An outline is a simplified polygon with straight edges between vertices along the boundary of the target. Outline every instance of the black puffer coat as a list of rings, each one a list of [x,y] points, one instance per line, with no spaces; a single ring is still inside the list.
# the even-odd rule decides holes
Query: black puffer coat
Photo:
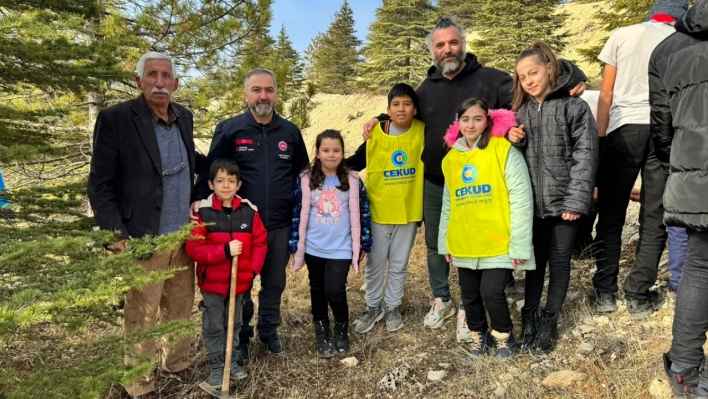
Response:
[[[667,167],[670,160],[669,176],[663,199],[665,211],[664,220],[666,225],[682,226],[695,230],[708,230],[708,65],[708,0],[701,0],[675,24],[676,31],[656,47],[650,59],[649,76],[651,114],[651,130],[658,159]]]
[[[534,196],[534,213],[536,217],[556,217],[565,212],[587,215],[592,204],[599,153],[599,141],[596,124],[590,108],[584,100],[570,96],[569,91],[577,79],[569,63],[562,61],[565,73],[559,77],[557,87],[546,96],[542,104],[532,97],[517,110],[517,122],[524,125],[525,139],[515,146],[522,148],[529,170]]]

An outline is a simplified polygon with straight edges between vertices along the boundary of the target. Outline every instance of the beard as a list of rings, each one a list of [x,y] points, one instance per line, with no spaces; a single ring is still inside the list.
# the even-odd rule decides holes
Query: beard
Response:
[[[447,74],[452,73],[457,71],[461,68],[464,61],[464,55],[463,51],[458,53],[448,53],[444,54],[441,58],[434,57],[434,64],[436,68],[440,70],[443,74]],[[444,62],[443,63],[442,59],[453,56],[454,57],[454,61]]]
[[[257,103],[249,104],[249,108],[255,113],[260,116],[266,116],[270,115],[273,111],[273,107],[271,103],[269,102],[260,102],[262,103]]]

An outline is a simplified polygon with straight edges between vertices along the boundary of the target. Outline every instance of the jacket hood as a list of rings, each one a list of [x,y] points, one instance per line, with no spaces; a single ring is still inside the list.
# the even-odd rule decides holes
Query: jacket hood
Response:
[[[465,64],[462,70],[458,74],[453,77],[453,79],[458,79],[458,78],[472,73],[483,66],[478,62],[477,58],[474,54],[466,53],[464,60]],[[427,75],[429,79],[435,80],[448,79],[443,76],[442,71],[441,71],[434,65],[428,69]]]
[[[490,118],[493,123],[491,135],[495,137],[504,137],[511,127],[517,126],[517,120],[516,122],[515,112],[503,109],[490,110]],[[452,148],[458,140],[458,137],[463,139],[464,144],[466,148],[466,143],[464,137],[460,137],[459,122],[455,121],[448,129],[445,136],[445,141],[448,146]]]
[[[691,36],[700,37],[704,39],[708,39],[708,0],[700,0],[686,13],[682,17],[677,19],[675,26],[676,30]]]

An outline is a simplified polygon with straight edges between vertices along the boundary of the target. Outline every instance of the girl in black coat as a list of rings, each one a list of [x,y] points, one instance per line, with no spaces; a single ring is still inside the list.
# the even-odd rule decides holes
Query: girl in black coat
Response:
[[[538,41],[520,54],[516,61],[512,107],[517,113],[517,121],[522,125],[509,131],[508,139],[523,151],[529,169],[534,195],[534,227],[533,236],[534,252],[537,264],[536,270],[526,272],[525,304],[522,310],[522,339],[518,348],[547,354],[554,349],[558,317],[567,292],[570,276],[571,254],[579,226],[578,218],[589,213],[592,200],[598,161],[599,142],[595,120],[587,103],[583,99],[570,97],[568,83],[574,81],[573,70],[558,59],[547,44]],[[540,314],[538,310],[543,289],[547,262],[550,269],[550,280],[545,308]]]

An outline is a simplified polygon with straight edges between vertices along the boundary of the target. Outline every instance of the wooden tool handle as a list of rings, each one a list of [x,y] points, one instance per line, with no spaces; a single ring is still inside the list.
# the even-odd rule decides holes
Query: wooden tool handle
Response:
[[[236,287],[238,263],[238,256],[234,256],[232,261],[229,294],[229,302],[228,325],[226,345],[226,352],[224,369],[224,373],[222,381],[222,393],[228,394],[229,389],[232,353],[234,329],[234,325],[236,298]]]

